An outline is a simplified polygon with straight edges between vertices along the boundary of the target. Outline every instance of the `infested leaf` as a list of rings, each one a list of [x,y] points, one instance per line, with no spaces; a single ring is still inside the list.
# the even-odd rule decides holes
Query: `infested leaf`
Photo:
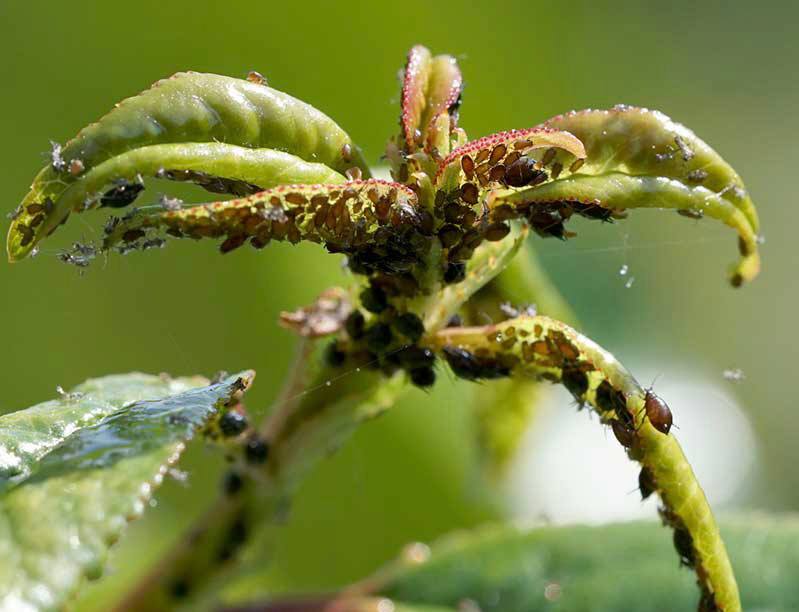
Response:
[[[118,245],[123,249],[130,248],[141,240],[156,237],[160,229],[175,238],[225,238],[220,247],[223,254],[239,247],[249,240],[254,248],[263,248],[272,240],[284,240],[294,243],[306,240],[325,244],[330,251],[352,254],[355,259],[380,252],[381,243],[390,239],[397,231],[411,229],[421,224],[415,194],[405,186],[376,179],[327,185],[284,185],[243,198],[166,211],[159,207],[146,208],[110,226],[104,245],[105,250]]]
[[[133,374],[92,379],[55,400],[0,417],[0,558],[0,610],[58,610],[74,595],[84,577],[95,578],[102,573],[108,549],[120,536],[127,522],[139,517],[170,466],[177,462],[188,440],[219,411],[249,386],[254,373],[247,371],[210,386],[203,378],[175,378]]]
[[[177,163],[180,170],[194,170],[202,174],[235,181],[250,182],[260,188],[270,187],[282,174],[307,180],[320,181],[324,175],[338,175],[355,166],[368,178],[368,170],[358,150],[343,130],[318,110],[288,95],[258,83],[210,74],[179,73],[124,101],[99,121],[85,128],[57,152],[56,160],[38,174],[9,231],[8,254],[12,261],[22,259],[72,211],[96,203],[103,190],[114,187],[114,181],[171,170],[168,164]],[[200,147],[201,143],[226,143],[217,147]],[[318,167],[319,163],[330,168],[329,172]],[[254,150],[247,154],[241,148]]]
[[[570,159],[573,164],[585,158],[586,154],[583,144],[578,138],[566,131],[557,130],[546,127],[537,127],[527,129],[499,132],[465,144],[455,150],[438,165],[435,182],[439,189],[448,190],[461,189],[463,184],[470,182],[484,188],[490,185],[494,187],[508,186],[505,182],[505,174],[511,165],[528,157],[531,152],[543,149],[560,151],[564,159]],[[491,174],[501,168],[501,176]]]
[[[488,204],[493,208],[502,208],[502,217],[507,216],[507,206],[518,214],[528,215],[541,234],[560,235],[563,223],[573,213],[608,221],[612,211],[622,211],[633,208],[669,208],[696,219],[706,215],[718,219],[738,231],[741,259],[731,273],[731,283],[736,286],[755,277],[759,270],[758,237],[759,224],[754,206],[739,176],[719,155],[691,131],[657,111],[619,105],[611,110],[573,112],[555,118],[542,125],[546,128],[569,131],[584,143],[586,152],[584,163],[570,165],[557,153],[549,156],[542,168],[547,174],[547,182],[514,192],[496,192]]]
[[[669,427],[672,419],[668,406],[650,390],[645,390],[613,356],[589,339],[562,323],[544,316],[520,316],[498,324],[479,327],[447,328],[437,333],[433,345],[447,360],[456,375],[471,380],[499,378],[534,378],[562,383],[580,405],[588,404],[594,408],[602,423],[610,425],[616,438],[626,448],[630,458],[640,463],[663,502],[662,517],[684,544],[677,550],[684,563],[694,568],[704,597],[711,597],[722,610],[740,610],[738,590],[726,551],[708,502],[674,434],[663,428],[658,415],[649,408],[655,403],[667,413]]]

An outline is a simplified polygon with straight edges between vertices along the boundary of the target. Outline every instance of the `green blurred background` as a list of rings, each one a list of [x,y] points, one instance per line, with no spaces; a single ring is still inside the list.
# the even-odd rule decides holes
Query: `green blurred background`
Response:
[[[12,211],[47,158],[50,139],[63,142],[125,97],[178,70],[191,69],[240,76],[257,69],[274,86],[317,106],[338,121],[377,163],[387,136],[397,128],[399,72],[407,49],[416,42],[459,57],[466,81],[461,123],[472,137],[511,127],[526,127],[571,108],[606,107],[620,102],[657,108],[694,129],[740,171],[759,208],[765,237],[763,274],[754,284],[736,292],[725,283],[725,268],[736,255],[734,234],[720,225],[645,210],[614,226],[578,224],[579,238],[562,245],[539,242],[542,261],[578,313],[585,332],[618,355],[636,373],[636,364],[675,364],[719,379],[724,368],[742,368],[746,382],[729,388],[748,414],[761,445],[759,474],[737,505],[775,510],[799,509],[798,416],[791,390],[799,343],[795,246],[790,237],[799,220],[787,172],[796,164],[799,47],[795,44],[796,4],[719,2],[549,3],[510,0],[500,3],[363,3],[236,1],[51,2],[0,0],[0,120],[5,138],[0,153],[3,209]],[[324,286],[345,282],[340,260],[312,247],[275,245],[263,253],[245,249],[221,258],[212,244],[171,244],[166,251],[111,257],[82,274],[55,261],[55,249],[70,240],[94,238],[98,226],[89,215],[74,219],[36,259],[12,266],[0,262],[3,413],[52,397],[56,385],[69,387],[91,376],[135,370],[184,374],[255,367],[259,379],[248,400],[251,410],[263,410],[277,390],[292,353],[293,337],[274,323],[279,312],[310,301]],[[464,401],[470,389],[444,374],[432,395],[414,391],[387,416],[365,426],[348,446],[314,472],[295,501],[287,526],[278,533],[267,584],[280,588],[329,588],[359,577],[394,555],[403,544],[492,518],[494,503],[475,477],[471,419]],[[114,557],[110,580],[90,591],[79,607],[89,609],[162,550],[214,489],[220,462],[211,451],[196,448],[190,456],[188,484],[167,483],[149,517],[135,526]],[[637,280],[628,290],[617,272],[626,263]]]

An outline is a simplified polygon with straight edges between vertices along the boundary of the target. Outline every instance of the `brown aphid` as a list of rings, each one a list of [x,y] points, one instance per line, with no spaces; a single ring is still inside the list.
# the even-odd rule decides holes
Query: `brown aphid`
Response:
[[[641,494],[642,501],[647,499],[652,493],[656,491],[656,486],[653,475],[650,469],[644,466],[640,471],[638,480],[639,484],[639,490]]]
[[[489,156],[489,151],[486,149],[482,149],[484,150],[479,151],[476,156],[475,159],[475,163],[479,164],[486,161],[487,160]]]
[[[680,215],[689,218],[698,220],[703,219],[704,215],[703,211],[699,209],[678,209],[677,212]]]
[[[83,162],[79,159],[72,159],[69,164],[69,171],[72,176],[78,176],[83,172],[85,168]]]
[[[133,242],[145,236],[145,232],[140,229],[132,229],[126,231],[122,236],[122,240],[127,243]]]
[[[749,245],[747,243],[743,238],[739,236],[738,241],[738,247],[739,253],[743,256],[747,256],[751,254],[749,249]]]
[[[570,166],[569,168],[570,172],[577,172],[584,165],[585,161],[585,159],[579,158],[581,159],[576,159]]]
[[[563,168],[563,165],[559,162],[555,162],[552,166],[551,170],[550,171],[551,176],[553,179],[557,179],[562,172]]]
[[[28,205],[27,205],[26,209],[29,215],[35,215],[43,211],[44,211],[44,205],[39,203],[33,203]],[[21,209],[20,212],[21,214]]]
[[[476,185],[472,183],[465,183],[461,188],[460,195],[461,199],[465,202],[473,205],[478,203],[479,197],[479,191]]]
[[[31,228],[24,224],[18,224],[17,229],[18,233],[22,235],[20,242],[21,246],[26,246],[31,243],[34,237],[34,233]]]
[[[587,391],[589,387],[589,380],[585,372],[569,363],[563,370],[562,375],[562,383],[572,395],[576,401],[582,404],[584,395]]]
[[[506,237],[510,231],[510,225],[503,223],[493,223],[486,228],[482,236],[487,240],[492,242],[499,241]]]
[[[595,390],[595,402],[600,411],[605,412],[612,412],[615,410],[614,405],[614,395],[615,391],[611,384],[608,380],[603,379]]]
[[[490,164],[497,164],[505,155],[507,151],[507,147],[503,144],[498,144],[491,152],[489,159]]]
[[[492,168],[489,173],[489,180],[496,182],[503,182],[505,175],[505,166],[500,164]]]
[[[345,174],[349,180],[362,180],[362,172],[360,168],[356,166],[357,167],[352,167],[346,170]]]
[[[470,156],[466,155],[461,157],[461,166],[463,171],[469,180],[473,178],[475,166],[475,163]]]
[[[243,234],[236,234],[230,236],[220,245],[219,249],[222,254],[226,254],[242,246],[246,240],[247,236]]]
[[[546,180],[547,176],[546,172],[540,170],[535,167],[537,161],[526,156],[522,156],[511,164],[506,165],[505,176],[505,184],[512,187],[520,187],[538,184]]]
[[[635,442],[635,430],[621,422],[619,419],[614,419],[610,422],[614,435],[619,443],[626,448],[631,448]]]
[[[695,553],[694,553],[692,537],[688,530],[682,527],[678,527],[674,529],[673,543],[680,559],[680,564],[689,567],[693,567],[695,563]]]
[[[352,148],[349,143],[345,143],[341,148],[341,153],[343,161],[347,163],[352,162]]]
[[[257,84],[267,86],[267,79],[260,73],[256,71],[249,71],[247,75],[247,81]]]
[[[647,417],[654,428],[665,435],[669,435],[668,434],[672,425],[672,414],[667,404],[649,388],[644,395],[644,408]]]
[[[541,161],[542,166],[547,166],[554,160],[556,153],[556,148],[549,148],[545,153]]]

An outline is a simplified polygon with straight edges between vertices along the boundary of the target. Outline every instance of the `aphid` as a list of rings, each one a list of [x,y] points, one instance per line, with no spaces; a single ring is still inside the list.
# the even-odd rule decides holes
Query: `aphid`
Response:
[[[223,477],[223,490],[227,495],[232,496],[238,493],[242,489],[244,482],[240,474],[235,470],[230,469]]]
[[[247,75],[247,81],[257,84],[266,86],[268,85],[267,80],[262,74],[256,71],[249,71]]]
[[[389,326],[384,323],[376,323],[366,330],[365,337],[367,346],[372,352],[379,353],[385,352],[390,345],[393,339],[393,335]]]
[[[247,386],[244,381],[240,376],[230,386],[231,394],[235,394],[240,393],[246,390]]]
[[[79,176],[83,172],[85,168],[83,162],[79,159],[72,159],[69,164],[69,171],[72,176]]]
[[[423,335],[425,330],[423,322],[416,314],[408,312],[397,317],[393,322],[396,329],[404,336],[414,343],[418,341]]]
[[[583,400],[583,396],[587,391],[589,387],[589,380],[587,374],[579,368],[570,364],[563,368],[562,377],[562,383],[577,401],[582,404]]]
[[[435,383],[436,377],[434,369],[431,367],[424,367],[420,368],[417,368],[410,370],[409,375],[412,383],[417,386],[423,388],[430,387]]]
[[[638,481],[639,483],[639,490],[641,495],[642,501],[647,499],[652,493],[656,491],[656,486],[653,475],[650,469],[644,466],[639,473]]]
[[[226,254],[242,246],[246,241],[248,237],[244,234],[235,234],[230,236],[220,244],[219,249],[222,254]]]
[[[486,227],[483,233],[483,237],[490,242],[500,241],[508,235],[510,231],[510,226],[505,223],[494,223]]]
[[[219,423],[220,431],[224,437],[236,437],[248,428],[248,420],[246,416],[235,410],[230,410],[221,416]]]
[[[100,199],[101,205],[103,207],[120,208],[125,207],[134,202],[138,196],[144,189],[144,185],[140,183],[123,181],[119,184],[102,195]]]
[[[561,217],[555,211],[547,210],[533,210],[529,217],[530,224],[535,232],[540,236],[545,238],[550,237],[554,237],[565,241],[571,234],[566,231]]]
[[[461,199],[468,204],[475,205],[479,200],[479,191],[477,186],[473,183],[469,183],[467,182],[461,187],[460,194]]]
[[[463,234],[462,230],[457,226],[453,224],[446,224],[438,231],[438,237],[441,243],[444,248],[450,248],[459,242]]]
[[[345,321],[345,329],[348,335],[354,340],[360,339],[364,335],[365,317],[359,310],[355,310],[350,313]]]
[[[264,440],[258,437],[254,436],[247,441],[244,451],[246,460],[250,463],[259,464],[266,462],[269,454],[269,446]]]
[[[581,158],[577,159],[571,164],[569,168],[570,172],[574,173],[578,171],[584,165],[585,161],[585,159]]]
[[[631,448],[635,442],[635,430],[632,428],[627,426],[620,419],[613,419],[610,424],[616,438],[621,445],[627,448]]]
[[[453,284],[458,283],[464,280],[466,275],[466,265],[462,262],[452,262],[447,265],[443,278],[444,282],[448,284]]]
[[[435,355],[432,350],[414,345],[405,348],[397,353],[397,358],[399,363],[404,369],[411,370],[424,368],[432,366],[435,361]]]
[[[339,347],[337,341],[333,340],[326,348],[325,353],[325,362],[332,367],[341,367],[346,361],[347,355]]]
[[[673,540],[674,545],[680,559],[680,564],[689,567],[693,567],[695,563],[695,553],[694,553],[692,537],[688,530],[682,527],[676,527],[674,531]]]
[[[505,184],[512,187],[520,187],[538,184],[546,180],[547,173],[535,167],[537,161],[526,156],[521,156],[514,162],[506,166],[504,180]]]
[[[378,314],[384,311],[388,305],[388,299],[384,290],[378,286],[370,285],[370,287],[365,288],[360,294],[361,303],[366,310],[373,313]]]
[[[344,143],[346,144],[342,145],[341,152],[342,158],[346,163],[350,163],[352,160],[352,146],[348,143]]]
[[[464,173],[469,180],[473,178],[475,166],[475,162],[470,156],[466,155],[461,157],[461,166]]]
[[[603,379],[597,387],[595,393],[595,402],[600,411],[605,412],[611,412],[615,410],[613,398],[615,391],[609,380]]]
[[[454,314],[447,322],[446,327],[459,327],[463,325],[463,318],[458,314]]]
[[[493,379],[510,376],[510,368],[502,365],[492,359],[482,359],[467,350],[456,347],[446,346],[442,349],[448,363],[456,376],[468,380]]]
[[[667,404],[650,389],[647,389],[644,398],[644,409],[647,417],[654,428],[667,436],[672,425],[672,414]]]
[[[704,212],[699,209],[678,209],[677,212],[680,215],[688,218],[700,220],[704,217]]]
[[[557,152],[556,148],[549,148],[545,153],[541,161],[542,166],[548,166],[554,159]]]
[[[687,179],[691,181],[697,182],[701,182],[705,180],[708,176],[707,171],[701,169],[697,169],[692,171],[687,175]]]

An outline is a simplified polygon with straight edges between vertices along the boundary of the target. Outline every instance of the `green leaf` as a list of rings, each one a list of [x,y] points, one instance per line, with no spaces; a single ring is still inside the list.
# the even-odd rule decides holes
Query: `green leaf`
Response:
[[[336,182],[347,169],[357,165],[367,177],[369,171],[359,151],[345,132],[328,117],[311,106],[263,84],[211,74],[178,73],[138,95],[123,101],[99,121],[86,127],[62,148],[55,148],[52,162],[39,173],[18,211],[9,231],[7,249],[11,261],[22,259],[74,211],[79,211],[99,205],[104,191],[142,175],[183,178],[189,169],[189,180],[241,195],[240,188],[244,183],[252,188],[250,192],[273,186],[281,180],[293,182]]]
[[[597,526],[543,527],[527,530],[504,526],[454,534],[434,545],[430,555],[407,555],[360,585],[372,595],[382,595],[401,603],[449,606],[458,609],[459,602],[469,598],[483,610],[501,610],[505,612],[535,612],[539,610],[568,610],[572,612],[647,612],[696,609],[696,589],[693,575],[674,562],[671,539],[653,521]],[[770,518],[759,516],[723,522],[722,532],[728,544],[741,588],[743,608],[747,610],[799,610],[799,593],[795,582],[799,567],[799,522],[796,517]],[[418,546],[406,550],[418,551]]]
[[[101,574],[109,547],[119,538],[127,522],[140,516],[169,467],[177,462],[188,440],[222,408],[234,400],[249,385],[254,373],[246,372],[211,385],[201,377],[181,378],[135,374],[112,376],[89,380],[58,399],[0,417],[0,559],[0,610],[59,610],[76,591],[83,577],[96,578]]]

